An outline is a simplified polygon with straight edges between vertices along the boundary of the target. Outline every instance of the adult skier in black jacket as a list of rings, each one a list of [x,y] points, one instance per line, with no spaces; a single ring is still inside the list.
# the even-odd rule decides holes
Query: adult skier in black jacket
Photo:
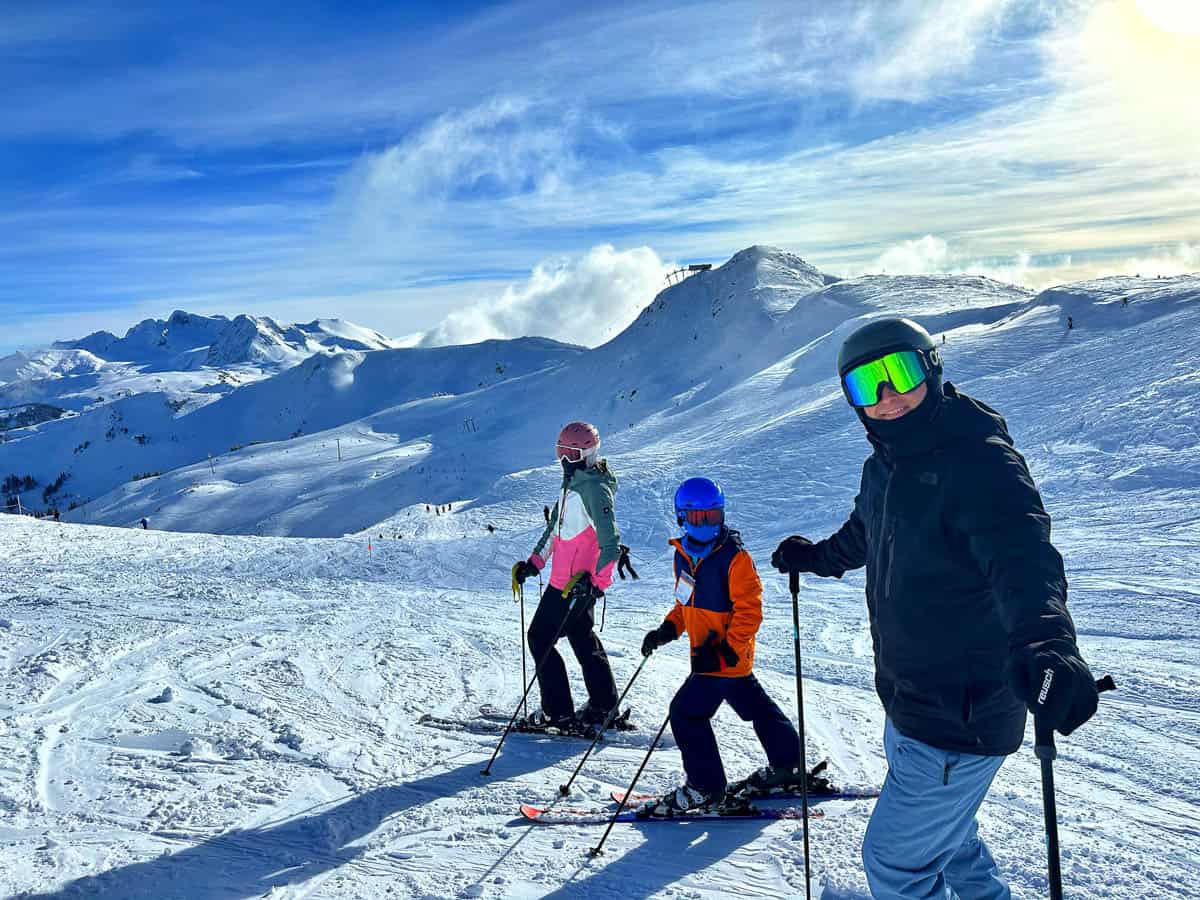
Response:
[[[936,898],[1007,900],[1011,895],[976,831],[975,815],[1004,757],[1020,748],[1028,707],[1065,735],[1094,714],[1098,696],[1091,673],[1080,655],[1067,605],[1063,560],[1050,541],[1050,520],[1023,458],[1014,448],[1004,420],[997,412],[942,382],[942,362],[931,336],[914,321],[882,318],[859,328],[843,344],[838,363],[843,391],[864,424],[872,447],[850,517],[835,534],[814,544],[798,534],[783,541],[771,557],[775,568],[839,578],[846,571],[866,566],[866,590],[876,666],[875,685],[886,712],[885,746],[890,770],[864,842],[863,857],[873,896],[878,900]]]

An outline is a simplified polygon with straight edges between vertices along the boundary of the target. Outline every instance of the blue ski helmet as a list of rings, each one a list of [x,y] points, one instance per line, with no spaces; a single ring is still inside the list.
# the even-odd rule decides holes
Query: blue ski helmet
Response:
[[[676,491],[674,501],[677,523],[683,528],[684,534],[699,544],[709,543],[718,537],[724,522],[725,496],[721,486],[707,478],[697,477],[684,481]]]

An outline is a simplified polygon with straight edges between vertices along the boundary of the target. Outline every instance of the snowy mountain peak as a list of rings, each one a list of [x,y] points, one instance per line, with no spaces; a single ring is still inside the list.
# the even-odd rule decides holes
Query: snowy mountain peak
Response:
[[[0,358],[0,384],[16,381],[81,375],[96,372],[104,365],[104,361],[89,351],[81,349],[51,349],[29,353],[19,351],[6,357]]]
[[[319,319],[303,325],[282,325],[270,318],[242,314],[230,319],[223,315],[205,316],[176,309],[166,320],[147,319],[130,328],[122,339],[102,330],[80,340],[55,343],[54,348],[61,350],[84,350],[103,360],[151,365],[157,370],[191,371],[200,366],[224,367],[241,365],[292,366],[322,349],[360,351],[395,348],[398,344],[374,331],[336,319]]]
[[[52,344],[50,349],[59,350],[81,350],[86,351],[100,358],[104,358],[114,344],[120,340],[116,335],[106,331],[97,331],[81,339],[74,341],[58,341]]]
[[[632,327],[665,317],[669,321],[657,323],[665,338],[677,326],[686,324],[698,341],[702,332],[713,329],[726,330],[731,327],[764,328],[786,313],[803,297],[837,280],[834,276],[824,274],[797,255],[769,246],[755,245],[738,252],[719,268],[698,273],[661,292]],[[741,320],[736,326],[729,318],[734,312]]]

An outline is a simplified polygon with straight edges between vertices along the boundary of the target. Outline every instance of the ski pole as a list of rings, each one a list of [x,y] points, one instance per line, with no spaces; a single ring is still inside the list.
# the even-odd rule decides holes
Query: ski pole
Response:
[[[600,730],[579,762],[576,768],[567,782],[559,786],[559,792],[561,796],[566,796],[569,792],[571,786],[594,749],[617,716],[622,702],[650,657],[646,656],[639,665],[622,693],[613,709],[608,714]]]
[[[594,857],[600,855],[609,834],[622,812],[655,748],[670,720],[669,712],[650,746],[625,794],[623,795],[616,811],[613,815],[599,843],[590,850],[590,855]]]
[[[808,771],[806,761],[806,737],[804,711],[799,611],[799,571],[789,570],[789,586],[792,602],[794,633],[794,651],[795,655],[801,774],[803,779],[802,786],[802,820],[805,867],[805,892],[806,900],[811,900],[811,878],[808,809]]]
[[[518,716],[533,685],[536,681],[544,663],[549,657],[561,636],[574,609],[574,601],[568,603],[567,608],[554,638],[543,657],[536,664],[533,677],[526,683],[522,697],[514,711],[487,765],[479,774],[490,777],[492,767]],[[568,585],[573,587],[574,580]]]
[[[1035,717],[1035,753],[1039,760],[1041,768],[1044,816],[1048,861],[1048,877],[1051,900],[1063,900],[1063,893],[1053,769],[1053,761],[1057,756],[1053,730],[1040,717]],[[1117,689],[1112,676],[1105,676],[1095,682],[1098,693]]]

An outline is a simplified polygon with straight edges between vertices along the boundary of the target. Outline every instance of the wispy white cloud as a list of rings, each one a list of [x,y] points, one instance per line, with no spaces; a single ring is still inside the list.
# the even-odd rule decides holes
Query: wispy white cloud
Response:
[[[529,196],[534,202],[553,196],[579,168],[575,153],[585,129],[591,138],[605,134],[573,112],[517,96],[504,96],[465,110],[445,113],[402,142],[377,153],[365,154],[344,177],[336,207],[339,213],[337,222],[357,253],[384,251],[392,260],[400,252],[396,242],[410,240],[412,250],[425,253],[430,232],[451,232],[458,227],[476,235],[485,227],[504,228],[503,211],[514,197]]]
[[[890,275],[915,274],[952,274],[983,275],[997,280],[1038,290],[1060,284],[1116,275],[1172,276],[1200,271],[1200,244],[1181,242],[1172,246],[1159,247],[1142,254],[1117,254],[1087,259],[1075,259],[1070,253],[1036,260],[1029,252],[1018,252],[1012,257],[986,260],[974,259],[956,250],[944,239],[928,234],[918,239],[906,240],[886,250],[873,263],[851,273],[883,272]]]
[[[500,296],[485,298],[471,307],[452,313],[424,338],[427,345],[471,343],[487,339],[536,335],[588,346],[600,345],[624,329],[665,286],[665,278],[671,267],[647,246],[618,252],[612,245],[599,245],[580,258],[548,260],[537,265],[523,283],[508,286]]]
[[[658,257],[714,262],[753,242],[784,245],[834,273],[978,269],[1026,284],[1089,267],[1174,259],[1200,235],[1200,160],[1194,152],[1200,106],[1176,100],[1200,76],[1195,38],[1146,24],[1137,0],[992,0],[810,4],[645,2],[619,16],[586,6],[548,16],[549,1],[502,6],[419,34],[335,35],[303,52],[268,39],[251,61],[208,46],[189,60],[69,85],[27,78],[0,134],[161,135],[140,163],[143,190],[189,192],[188,202],[174,207],[170,199],[89,207],[78,193],[47,216],[41,204],[17,206],[0,218],[0,257],[23,265],[21,282],[0,290],[0,304],[36,291],[181,304],[189,299],[252,311],[286,300],[355,304],[350,318],[391,333],[446,299],[537,307],[541,287],[502,288],[539,259],[583,260],[597,244],[652,248]],[[493,321],[476,309],[442,334],[505,334],[549,320],[509,311]],[[228,148],[270,145],[282,135],[292,144],[285,160]],[[222,148],[211,163],[188,157],[198,143]],[[245,179],[225,195],[217,186],[222,172]],[[203,174],[206,195],[188,191],[191,171]],[[272,186],[257,195],[245,186],[260,176]],[[542,266],[550,284],[558,263]],[[103,122],[84,113],[104,107]]]
[[[164,160],[159,155],[150,153],[139,153],[132,158],[127,166],[115,173],[111,179],[115,181],[175,181],[202,177],[202,174],[189,166]]]
[[[876,6],[853,21],[853,32],[866,38],[871,51],[863,56],[851,75],[851,82],[860,99],[918,101],[926,98],[932,90],[945,86],[949,79],[966,71],[989,36],[994,34],[1007,12],[1019,3],[1013,0],[899,0],[889,4]]]

